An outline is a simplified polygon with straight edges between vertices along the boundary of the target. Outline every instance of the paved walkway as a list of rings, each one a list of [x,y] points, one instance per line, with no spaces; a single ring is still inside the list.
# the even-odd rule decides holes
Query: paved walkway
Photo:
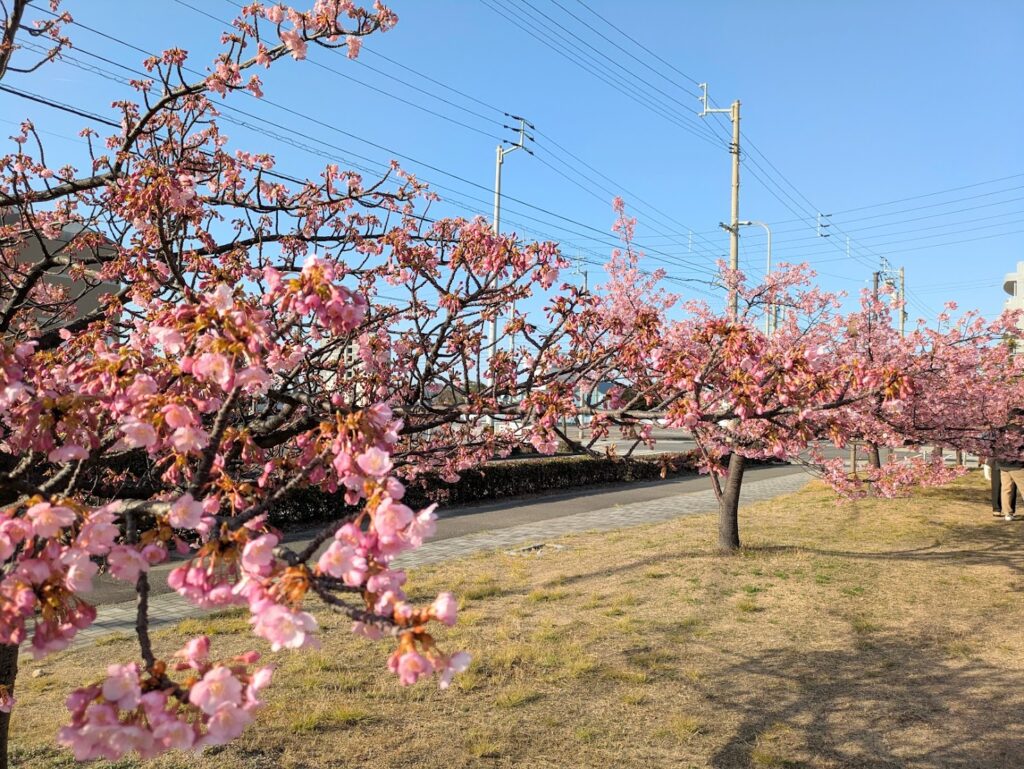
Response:
[[[625,504],[488,531],[477,532],[429,543],[395,560],[397,565],[405,568],[463,557],[479,552],[539,544],[565,535],[593,531],[606,531],[665,521],[682,516],[710,513],[718,508],[712,489],[707,489],[629,504]],[[75,646],[112,633],[132,633],[135,621],[135,602],[124,602],[98,606],[98,619],[87,629],[77,635]],[[809,477],[801,471],[744,483],[741,500],[744,505],[797,491],[807,483]],[[188,603],[176,593],[165,593],[150,597],[150,624],[152,628],[170,625],[190,617],[201,616],[207,612]]]

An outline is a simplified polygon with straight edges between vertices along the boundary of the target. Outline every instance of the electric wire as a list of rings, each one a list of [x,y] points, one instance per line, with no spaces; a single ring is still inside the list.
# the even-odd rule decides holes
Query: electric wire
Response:
[[[492,0],[480,0],[483,4],[521,30],[575,65],[608,85],[618,92],[700,140],[720,149],[722,145],[704,132],[693,127],[659,106],[655,100],[645,101],[641,96],[648,98],[645,94],[636,90],[635,84],[622,85],[605,74],[595,66],[587,64],[585,56],[571,55],[560,46],[560,42],[575,52],[579,49],[567,41],[561,40],[544,28],[545,34],[541,35],[536,28],[532,29],[510,14],[504,6],[492,4]]]

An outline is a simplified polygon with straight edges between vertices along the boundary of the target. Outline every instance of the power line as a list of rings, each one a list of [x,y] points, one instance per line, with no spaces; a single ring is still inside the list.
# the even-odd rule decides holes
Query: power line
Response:
[[[24,99],[88,119],[93,120],[111,127],[120,128],[121,124],[114,121],[84,110],[9,86],[0,83],[0,90]]]
[[[79,108],[71,106],[43,96],[0,84],[0,90],[45,106],[92,120],[116,128],[120,128],[122,124]],[[713,297],[712,293],[690,284],[704,282],[668,275],[663,275],[664,279],[686,285],[691,291]],[[294,176],[271,170],[260,172],[268,176],[281,179],[301,186],[306,182]],[[603,268],[605,264],[577,256],[578,260],[590,265]],[[653,277],[654,273],[638,268],[639,273],[648,277]],[[431,224],[437,221],[421,216],[416,218]],[[80,138],[72,140],[84,143]]]
[[[854,228],[855,232],[897,226],[903,224],[989,208],[997,207],[1024,200],[1024,196],[1017,196],[1003,200],[958,209],[902,219]],[[958,223],[962,223],[1002,217],[1019,213],[1021,211],[1012,211],[974,219],[962,220]],[[796,238],[777,238],[778,243],[788,243],[805,240],[812,240],[821,236],[815,235]],[[778,229],[773,222],[773,233],[803,232],[805,228],[801,227]],[[752,233],[747,237],[758,238],[764,237],[761,232]]]
[[[1016,211],[935,225],[928,227],[921,227],[873,235],[862,238],[862,242],[875,240],[900,235],[927,232],[931,230],[955,227],[957,228],[950,231],[931,235],[922,235],[908,240],[916,240],[947,237],[951,235],[1017,223],[1024,221],[1024,219],[1012,219],[1007,217],[1019,214],[1024,214],[1024,210]],[[991,220],[1000,219],[1004,221],[978,227],[960,227],[962,225]],[[788,250],[795,251],[815,248],[817,244],[807,243],[800,245],[790,246]],[[897,240],[874,244],[871,247],[877,247],[902,242],[910,242],[907,240]],[[787,241],[781,239],[781,243],[786,244],[801,240],[809,240],[813,238],[802,238]]]
[[[430,77],[409,68],[394,60],[388,58],[387,60],[412,72],[457,94],[465,98],[470,99],[483,106],[496,112],[502,112],[500,109],[484,101],[456,89],[454,89]],[[631,201],[636,201],[642,203],[644,207],[649,208],[655,211],[663,218],[687,230],[687,232],[672,236],[666,233],[663,237],[674,237],[678,240],[681,237],[687,237],[692,243],[692,229],[686,225],[673,219],[632,193],[627,193],[631,196]],[[545,135],[550,143],[575,160],[614,184],[618,185],[618,183],[608,177],[569,151],[563,146]],[[719,258],[719,248],[717,244],[713,243],[706,238],[700,236],[699,240],[703,240],[707,245],[703,246],[698,245],[698,250],[703,251],[713,258]],[[555,153],[551,153],[553,158],[564,165],[572,171],[599,187],[600,183],[589,177],[578,169],[572,167],[572,165],[561,159]],[[435,95],[408,82],[394,77],[389,74],[376,69],[370,68],[386,77],[394,79],[398,82],[414,89],[429,96],[434,97]],[[183,0],[176,0],[174,1],[197,12],[207,17],[215,19],[224,24],[228,23],[226,20],[218,19],[210,14],[200,10]],[[593,195],[592,191],[582,186],[575,180],[568,177],[558,169],[551,169],[556,173],[562,176],[568,180],[573,184],[580,187],[589,194]],[[662,234],[658,228],[648,222],[644,222],[647,227],[660,235]],[[233,0],[223,0],[235,9],[241,7]],[[446,103],[460,108],[465,109],[451,101],[441,97],[437,97]],[[479,113],[471,110],[465,110],[468,112],[484,119],[489,119]],[[368,85],[361,81],[343,74],[343,76],[364,85]],[[609,191],[609,194],[614,195],[619,194],[618,191]],[[335,54],[341,55],[341,53],[332,49]],[[337,74],[341,74],[336,70],[330,70]],[[412,105],[422,109],[419,105]],[[649,217],[654,220],[657,217]],[[501,113],[507,116],[508,113]],[[362,64],[357,59],[356,62]],[[645,213],[641,209],[640,213]],[[319,66],[323,66],[316,62]]]
[[[207,17],[215,20],[223,24],[228,24],[228,20],[221,19],[197,8],[184,0],[173,0],[178,4],[188,8]],[[658,252],[670,258],[669,259],[668,263],[678,264],[680,266],[688,266],[694,269],[703,270],[710,272],[700,265],[696,265],[691,262],[687,265],[686,260],[681,260],[663,252]],[[352,80],[367,87],[373,88],[374,87],[356,79],[344,74],[333,68],[326,67],[318,62],[312,61],[312,63],[319,67],[324,68],[347,79]],[[560,175],[575,185],[580,187],[589,194],[593,195],[593,192],[567,176],[558,169],[554,169],[547,163],[540,162],[546,165]],[[445,119],[451,119],[434,111],[421,107],[421,106],[395,96],[397,99],[420,109],[424,109]],[[404,80],[396,79],[396,81],[415,89],[430,96],[435,96],[428,92],[413,85]],[[474,99],[477,102],[495,111],[501,111],[497,108],[482,101],[482,100]],[[225,0],[230,6],[237,8],[237,4],[231,0]],[[465,126],[465,124],[460,121],[456,121],[452,120],[456,123],[475,130],[477,130],[470,126]],[[459,106],[448,100],[442,99],[446,103],[450,104],[454,106]],[[657,228],[649,224],[648,227],[656,232],[658,232]],[[480,116],[478,112],[468,111],[472,114],[489,119],[484,116]],[[583,174],[577,170],[573,169],[575,173],[577,173],[586,178],[586,174]],[[456,92],[467,98],[472,98],[460,91]],[[341,52],[331,49],[336,54],[340,56]],[[380,73],[387,77],[393,77],[385,73]],[[490,136],[496,139],[501,140],[501,137]],[[714,256],[718,255],[714,252],[710,252]],[[614,191],[609,194],[616,194]],[[567,163],[566,166],[572,168]],[[507,116],[508,113],[502,113]],[[661,261],[666,261],[665,259],[661,259]],[[380,70],[376,70],[374,71],[381,72]],[[594,182],[591,178],[589,181]],[[432,81],[436,83],[440,81]],[[559,159],[559,162],[564,162]],[[601,201],[606,203],[608,201]]]
[[[705,266],[662,251],[657,251],[656,254],[664,254],[661,257],[648,254],[650,257],[667,264],[675,266],[680,266],[698,272],[703,272],[710,275],[717,275],[716,271]],[[600,201],[605,200],[584,185],[570,177],[559,169],[547,162],[543,157],[537,156],[536,159],[545,166],[569,181]]]
[[[705,235],[710,233],[702,233],[695,231],[685,224],[673,218],[619,183],[588,163],[538,128],[536,132],[538,136],[545,139],[565,154],[611,183],[615,185],[632,200],[638,201],[647,208],[660,214],[664,220],[679,226],[682,230],[663,236],[669,238],[696,237],[705,242],[710,248],[718,250],[718,245],[708,239]],[[710,232],[717,233],[720,231],[716,230]]]
[[[120,128],[120,123],[72,106],[53,101],[40,96],[17,90],[0,84],[0,88],[14,94],[30,100],[60,109],[64,111],[94,120],[114,128]],[[222,118],[230,122],[271,137],[313,154],[321,155],[332,161],[336,159],[334,155],[318,150],[306,143],[296,139],[290,134],[280,134],[259,126],[255,126],[243,120],[222,114]],[[598,233],[602,235],[600,239],[587,236],[585,232],[564,228],[568,232],[584,236],[611,246],[621,245],[611,238],[604,232],[590,226],[564,217],[560,217],[573,224]],[[231,105],[220,105],[219,109],[223,111],[236,112],[249,117],[255,117],[245,111]],[[125,83],[124,79],[103,72],[100,68],[88,67],[89,71],[116,79],[118,82]],[[260,118],[260,122],[279,128],[285,132],[289,129],[272,121]],[[378,173],[377,169],[359,165],[355,163],[346,163],[371,173]],[[660,259],[667,263],[679,266],[674,255],[665,254],[666,259]],[[681,283],[702,282],[697,280],[672,276],[673,280]],[[347,154],[353,154],[349,151],[319,140],[313,140]],[[66,57],[69,64],[77,65],[82,63],[73,57]],[[302,184],[301,180],[287,177],[277,174],[297,184]],[[125,65],[106,59],[129,71],[135,71]],[[565,242],[563,238],[547,236],[551,240]],[[78,46],[76,50],[82,53],[88,53],[87,49]],[[448,198],[454,202],[461,202],[457,199]],[[538,219],[534,219],[543,224],[549,224]],[[371,159],[363,157],[369,162],[374,163]],[[477,198],[478,203],[487,203]],[[641,249],[648,250],[642,246],[638,244]],[[467,205],[462,201],[463,207]],[[524,216],[533,219],[529,215]],[[435,185],[443,189],[440,185]]]
[[[1024,173],[1017,173],[1010,175],[988,180],[926,193],[914,195],[883,202],[836,211],[833,213],[840,214],[853,212],[890,205],[907,201],[921,199],[951,192],[960,191],[998,182],[1024,177]],[[970,198],[960,198],[956,200],[972,199]]]
[[[1017,220],[1009,220],[1008,217],[1024,214],[1024,208],[986,216],[957,220],[933,225],[886,232],[873,235],[861,236],[860,241],[867,241],[899,235],[923,232],[939,229],[960,227],[963,225],[998,219],[1011,223]],[[820,236],[816,235],[788,238],[778,238],[773,227],[773,244],[787,246],[787,251],[800,250],[820,246],[809,241],[820,241]],[[852,231],[860,233],[867,230],[898,226],[899,225],[947,215],[948,214],[936,214],[925,217],[916,217],[883,224],[857,228]],[[963,231],[971,231],[979,228],[967,228],[939,234],[935,237],[941,237]],[[760,233],[751,233],[748,237],[761,239]],[[1024,200],[1024,196],[1005,201],[1007,203],[1017,200]],[[783,230],[782,232],[795,232],[804,230],[800,229]],[[973,210],[980,207],[974,207],[960,211]],[[990,226],[1000,226],[998,222]]]
[[[880,252],[870,252],[880,257],[895,254],[907,253],[921,250],[930,249],[975,242],[1014,235],[1024,234],[1024,229],[1019,229],[1013,231],[982,236],[960,240],[950,241],[916,247],[891,250]],[[823,262],[835,261],[840,258],[835,258],[825,259],[819,260]],[[910,239],[915,242],[918,239]]]
[[[679,69],[631,36],[626,32],[589,7],[583,0],[576,0],[581,5],[590,13],[657,60],[696,86],[699,86],[699,81]],[[698,93],[687,91],[695,96],[699,96]]]
[[[663,97],[677,104],[685,110],[689,109],[689,105],[683,103],[670,94],[650,83],[645,82],[643,78],[586,41],[572,30],[539,9],[529,0],[517,0],[532,9],[534,13],[544,18],[602,58],[624,72],[630,77],[635,79]],[[694,124],[703,128],[703,124],[699,123],[695,118],[690,117]],[[563,7],[558,5],[564,11]]]
[[[722,144],[682,120],[646,94],[637,89],[636,85],[623,80],[617,73],[611,72],[605,68],[605,72],[600,71],[596,62],[588,64],[586,54],[578,54],[579,47],[551,32],[545,24],[543,35],[539,29],[532,29],[521,22],[503,6],[496,6],[489,0],[481,0],[484,5],[556,53],[608,85],[620,93],[698,139],[718,148],[724,148]],[[575,56],[564,50],[560,43],[573,51]],[[619,82],[609,79],[615,76]]]

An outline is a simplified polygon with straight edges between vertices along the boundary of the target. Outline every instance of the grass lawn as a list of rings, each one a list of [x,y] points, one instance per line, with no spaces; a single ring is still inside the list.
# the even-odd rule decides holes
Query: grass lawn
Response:
[[[565,538],[566,549],[531,558],[493,554],[414,571],[410,580],[420,600],[448,587],[460,595],[463,609],[458,627],[442,635],[445,648],[470,650],[475,662],[446,693],[426,684],[404,690],[383,669],[387,649],[349,636],[346,621],[323,614],[323,648],[317,652],[268,655],[280,667],[258,723],[232,746],[195,755],[172,754],[147,765],[167,769],[280,769],[439,767],[882,767],[1024,767],[1024,522],[1006,523],[989,516],[987,486],[976,473],[945,488],[926,490],[907,500],[872,500],[840,505],[821,485],[744,511],[741,524],[747,548],[734,558],[714,554],[714,520],[706,515],[622,532]],[[16,768],[71,767],[70,755],[53,747],[53,733],[66,717],[62,702],[71,687],[92,681],[109,661],[135,658],[130,638],[118,637],[24,667],[12,729]],[[239,614],[187,621],[158,635],[158,652],[171,653],[186,634],[210,633],[215,655],[262,647]]]

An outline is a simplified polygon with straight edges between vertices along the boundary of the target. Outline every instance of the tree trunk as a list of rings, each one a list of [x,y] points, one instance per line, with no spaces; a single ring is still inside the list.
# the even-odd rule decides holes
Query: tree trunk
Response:
[[[0,645],[0,686],[6,686],[9,693],[13,696],[15,681],[17,676],[19,647],[15,645]],[[0,769],[8,769],[8,737],[10,717],[10,713],[0,712]]]
[[[881,469],[881,464],[879,446],[874,443],[869,443],[869,467],[873,469]]]
[[[718,542],[719,550],[724,553],[731,553],[737,551],[740,547],[738,524],[738,511],[745,461],[744,456],[734,453],[730,455],[727,478],[719,504],[719,533]]]

